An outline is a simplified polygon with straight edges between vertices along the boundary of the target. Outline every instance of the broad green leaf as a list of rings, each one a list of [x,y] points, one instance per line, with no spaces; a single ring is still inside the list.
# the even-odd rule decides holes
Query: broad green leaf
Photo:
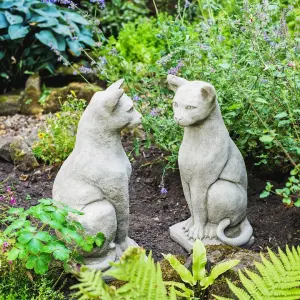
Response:
[[[51,46],[57,49],[58,47],[57,41],[53,34],[50,30],[43,30],[38,33],[35,34],[36,38],[43,44],[49,47]]]
[[[7,11],[5,11],[5,16],[10,25],[12,25],[19,24],[23,22],[23,18],[22,17],[18,15],[14,15],[10,13]]]
[[[210,275],[202,280],[201,279],[200,285],[204,287],[202,288],[205,289],[209,286],[214,283],[214,282],[219,276],[227,271],[232,268],[236,266],[240,261],[238,260],[231,260],[219,264],[212,268]]]
[[[7,259],[10,260],[15,260],[18,256],[20,252],[20,249],[19,249],[15,247],[13,248],[8,252],[8,256]]]
[[[54,211],[56,212],[52,212],[51,215],[51,219],[55,220],[61,223],[65,222],[65,216],[58,211]]]
[[[193,286],[197,283],[196,282],[193,277],[189,270],[176,259],[176,257],[170,254],[166,255],[163,254],[164,257],[176,271],[182,280],[183,281]]]
[[[92,47],[95,46],[95,41],[93,40],[94,39],[88,36],[82,36],[82,34],[79,38],[79,41],[84,43],[85,44]]]
[[[52,205],[53,201],[50,199],[45,198],[43,199],[38,200],[39,203],[46,205]]]
[[[0,2],[0,8],[5,9],[10,8],[14,6],[22,5],[24,2],[24,0],[3,0],[5,1]]]
[[[62,226],[61,222],[59,222],[55,220],[52,220],[48,222],[48,224],[51,228],[58,229],[62,228]]]
[[[58,50],[61,52],[64,52],[66,49],[66,42],[64,37],[58,34],[55,34],[55,37],[57,41],[58,46]]]
[[[69,12],[65,11],[63,12],[65,17],[66,18],[76,23],[84,25],[88,25],[90,23],[87,20],[80,15],[74,12]]]
[[[298,198],[294,203],[295,208],[296,207],[300,207],[300,198]]]
[[[67,260],[69,258],[69,254],[72,252],[66,248],[62,249],[63,248],[56,250],[53,252],[53,256],[57,259],[63,261]]]
[[[35,235],[31,232],[27,231],[23,231],[25,232],[22,232],[18,238],[18,241],[22,244],[26,244],[31,241],[34,237]]]
[[[82,47],[79,42],[78,40],[72,40],[69,38],[66,40],[69,48],[69,51],[72,55],[77,57],[81,55]]]
[[[54,18],[62,17],[62,15],[60,11],[54,6],[46,6],[45,8],[39,9],[33,9],[33,11],[40,15],[48,18],[49,17],[56,17]]]
[[[267,144],[272,142],[274,139],[275,138],[269,135],[264,135],[262,136],[258,139],[262,142]]]
[[[27,260],[26,264],[26,268],[31,269],[33,269],[34,268],[36,264],[37,256],[30,255]]]
[[[256,98],[255,101],[259,103],[265,104],[269,104],[268,103],[265,99],[261,98]]]
[[[288,113],[286,112],[282,112],[274,116],[274,118],[280,119],[284,118],[288,116]]]
[[[25,19],[27,20],[31,18],[32,15],[31,12],[28,7],[23,6],[19,6],[13,9],[17,11],[18,11],[24,14],[25,15]]]
[[[28,249],[31,253],[36,254],[37,254],[42,251],[43,247],[43,243],[38,239],[36,238],[32,238],[28,244]]]
[[[23,212],[24,210],[24,208],[10,208],[7,212],[10,214],[19,214]]]
[[[105,237],[103,233],[100,232],[96,235],[95,242],[98,247],[100,247],[104,244],[105,240]]]
[[[192,268],[193,276],[196,281],[201,280],[205,277],[206,272],[205,268],[207,260],[206,255],[206,250],[201,240],[197,239],[194,243],[193,248],[193,263]]]
[[[48,28],[53,26],[57,26],[59,23],[57,19],[58,18],[52,18],[48,17],[50,18],[45,18],[45,22],[42,22],[37,25],[38,27],[43,28]]]
[[[51,237],[49,233],[44,231],[39,231],[36,235],[35,237],[41,241],[47,242],[51,240]]]
[[[67,36],[71,37],[72,35],[70,29],[67,25],[57,24],[57,25],[52,27],[51,30],[59,34],[65,36]]]
[[[24,26],[21,24],[17,24],[9,26],[8,31],[9,36],[12,40],[17,39],[24,38],[29,32],[29,28],[28,26]]]
[[[265,198],[269,196],[270,194],[271,193],[267,191],[263,191],[260,195],[260,198]]]
[[[181,297],[185,297],[189,299],[192,299],[194,296],[194,291],[188,288],[185,284],[178,282],[170,281],[172,282],[164,281],[164,284],[167,285],[169,285],[180,289],[184,292],[178,291],[179,290],[175,289],[176,294]]]
[[[25,217],[23,220],[23,218],[15,221],[5,229],[4,234],[8,234],[12,231],[19,228],[23,227],[27,222],[28,225],[31,223],[28,221],[26,221]]]
[[[1,11],[0,13],[0,29],[7,28],[9,25],[5,16]]]

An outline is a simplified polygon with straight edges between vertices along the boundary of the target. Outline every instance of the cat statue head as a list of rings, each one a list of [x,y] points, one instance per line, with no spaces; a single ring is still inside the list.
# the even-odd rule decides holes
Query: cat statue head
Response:
[[[169,86],[171,90],[175,91],[175,96],[173,100],[173,104],[174,118],[177,123],[183,127],[195,125],[202,123],[212,112],[217,106],[216,93],[215,88],[210,84],[206,82],[200,81],[189,81],[183,78],[172,75],[168,75],[167,79]]]
[[[104,91],[96,92],[92,98],[89,105],[86,109],[86,114],[90,124],[95,123],[95,124],[99,123],[103,126],[108,130],[119,131],[125,128],[129,128],[131,129],[141,124],[142,115],[134,108],[132,99],[124,93],[124,91],[121,87],[125,79],[121,79],[111,85]]]

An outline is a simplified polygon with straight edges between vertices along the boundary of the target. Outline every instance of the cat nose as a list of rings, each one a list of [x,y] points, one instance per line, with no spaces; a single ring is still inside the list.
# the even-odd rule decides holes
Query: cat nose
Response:
[[[178,121],[182,120],[183,117],[182,116],[180,117],[175,116],[174,118],[177,122]]]

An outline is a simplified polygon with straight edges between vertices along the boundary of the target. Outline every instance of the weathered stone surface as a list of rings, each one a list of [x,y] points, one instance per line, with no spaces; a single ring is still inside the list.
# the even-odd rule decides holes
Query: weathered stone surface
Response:
[[[205,239],[205,243],[215,244],[219,241],[225,244],[240,246],[247,244],[252,237],[253,230],[246,216],[247,204],[247,175],[244,161],[240,152],[230,137],[227,129],[223,121],[220,109],[217,100],[216,90],[211,84],[201,81],[191,81],[172,75],[168,75],[168,82],[171,89],[176,92],[173,102],[174,118],[179,125],[184,127],[184,136],[179,152],[178,161],[184,194],[192,216],[187,220],[170,228],[172,239],[180,233],[184,233],[182,238],[185,242],[180,244],[188,250],[190,249],[189,240]]]
[[[29,77],[26,82],[24,96],[22,100],[21,113],[26,115],[30,115],[42,113],[43,109],[40,103],[39,104],[39,100],[41,96],[41,79],[39,75],[38,74],[34,74]]]
[[[31,149],[22,137],[18,136],[13,139],[10,145],[10,149],[9,151],[13,162],[17,167],[19,170],[24,171],[29,171],[33,169],[39,165]]]
[[[131,165],[121,143],[121,130],[126,127],[132,128],[138,126],[141,122],[141,116],[133,107],[133,102],[120,87],[124,80],[112,84],[105,92],[96,92],[83,114],[79,123],[74,150],[61,167],[54,182],[53,191],[53,199],[58,200],[73,208],[84,212],[84,215],[76,216],[85,228],[88,234],[94,235],[101,231],[106,238],[103,248],[96,249],[91,253],[85,254],[85,263],[92,268],[105,269],[109,266],[108,262],[119,258],[123,251],[130,246],[136,246],[135,242],[128,237],[129,217],[129,196],[128,186],[131,173]]]
[[[9,162],[11,161],[11,158],[9,150],[10,149],[10,145],[12,141],[13,138],[10,136],[0,136],[0,158],[1,158]]]
[[[44,113],[55,112],[60,110],[61,106],[62,103],[67,100],[68,95],[70,95],[71,91],[75,92],[78,99],[83,99],[89,102],[92,97],[96,92],[101,91],[100,87],[96,85],[90,85],[86,83],[82,83],[74,82],[75,83],[71,83],[67,86],[62,88],[54,88],[52,89],[50,94],[47,98],[45,102],[44,109]]]
[[[0,95],[0,115],[4,116],[5,115],[13,115],[19,113],[21,108],[21,103],[22,95],[18,94],[14,95],[8,94],[4,95]]]

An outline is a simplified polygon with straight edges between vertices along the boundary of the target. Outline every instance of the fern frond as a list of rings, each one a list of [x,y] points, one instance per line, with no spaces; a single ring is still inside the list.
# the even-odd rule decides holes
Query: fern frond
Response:
[[[268,296],[269,291],[264,282],[262,277],[257,274],[246,269],[245,270],[245,271],[248,276],[256,286],[258,290],[259,290],[262,295]]]
[[[83,300],[96,298],[101,297],[106,300],[112,299],[109,292],[108,291],[108,287],[104,287],[105,284],[102,278],[102,271],[92,269],[90,270],[87,269],[80,272],[79,275],[78,280],[81,282],[71,287],[71,289],[79,289],[79,291],[75,293],[75,297],[79,297],[78,300]]]
[[[258,299],[262,298],[263,294],[261,294],[257,286],[256,286],[254,282],[249,279],[239,270],[239,276],[242,283],[244,287],[247,291],[254,299]]]
[[[262,263],[254,262],[259,274],[257,274],[246,269],[244,270],[249,278],[247,278],[243,272],[239,271],[240,280],[245,290],[240,289],[229,281],[227,281],[230,288],[235,295],[240,299],[244,300],[248,299],[259,300],[263,299],[270,300],[268,299],[285,300],[293,300],[300,299],[300,247],[290,249],[287,245],[285,254],[279,247],[279,256],[276,256],[274,252],[268,248],[268,251],[271,261],[267,259],[261,254]]]
[[[251,298],[249,294],[243,290],[244,289],[239,288],[232,283],[227,279],[227,283],[232,292],[236,295],[239,300],[251,300]]]

